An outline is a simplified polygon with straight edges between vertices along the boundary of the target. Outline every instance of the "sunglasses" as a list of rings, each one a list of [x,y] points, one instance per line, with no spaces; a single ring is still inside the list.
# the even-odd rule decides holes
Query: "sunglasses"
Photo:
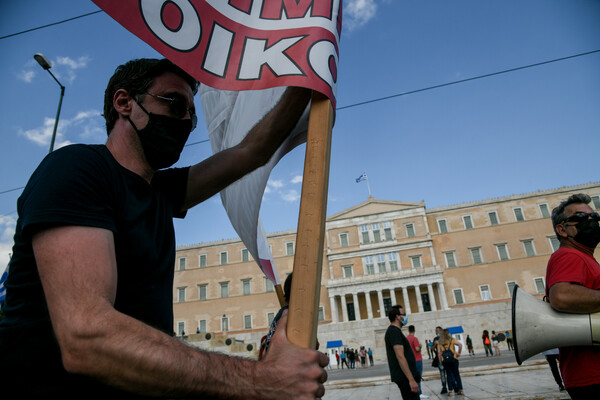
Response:
[[[569,222],[579,223],[587,220],[591,217],[594,221],[599,222],[600,220],[600,214],[596,212],[592,213],[578,212],[573,215],[563,220],[561,223],[562,224]]]
[[[145,93],[151,96],[158,99],[169,103],[170,110],[171,114],[177,118],[182,119],[189,112],[191,118],[192,124],[192,130],[196,129],[197,121],[197,117],[194,110],[187,108],[187,104],[185,100],[181,97],[177,96],[172,98],[153,94],[151,93]]]

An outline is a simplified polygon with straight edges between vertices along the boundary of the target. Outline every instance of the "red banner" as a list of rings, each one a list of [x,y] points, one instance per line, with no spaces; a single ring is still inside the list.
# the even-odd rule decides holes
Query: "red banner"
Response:
[[[92,0],[120,24],[203,83],[214,88],[239,91],[261,89],[278,86],[302,86],[318,91],[329,97],[335,107],[342,0]]]

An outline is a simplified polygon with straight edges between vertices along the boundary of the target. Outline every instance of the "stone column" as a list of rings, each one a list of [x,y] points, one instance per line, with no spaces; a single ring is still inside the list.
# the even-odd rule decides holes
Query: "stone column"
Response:
[[[444,283],[440,281],[440,282],[436,283],[438,284],[438,293],[440,298],[441,304],[442,309],[445,310],[449,309],[445,290]]]
[[[366,303],[367,311],[367,318],[369,319],[373,319],[372,304],[371,305],[370,293],[368,290],[365,294]]]
[[[336,303],[335,296],[331,296],[330,298],[331,316],[332,322],[335,323],[339,322],[339,318],[337,305]]]
[[[437,311],[437,307],[435,299],[435,295],[433,291],[432,283],[428,283],[427,286],[427,288],[428,294],[430,298],[430,302],[432,310],[433,311]]]
[[[378,297],[379,303],[379,316],[380,318],[385,317],[385,309],[383,299],[382,290],[377,290]]]
[[[412,313],[408,296],[408,287],[403,287],[402,290],[403,291],[404,307],[406,314],[408,315]]]
[[[419,311],[419,313],[423,313],[424,311],[421,295],[421,293],[419,285],[417,285],[419,284],[415,285],[415,289],[417,300]]]
[[[343,317],[343,321],[341,322],[345,322],[349,321],[348,316],[347,308],[347,304],[345,296],[345,294],[343,294],[339,297],[341,297],[342,311]]]
[[[355,316],[355,320],[361,320],[359,303],[358,302],[358,295],[357,293],[353,293],[353,297],[354,303],[353,301]]]

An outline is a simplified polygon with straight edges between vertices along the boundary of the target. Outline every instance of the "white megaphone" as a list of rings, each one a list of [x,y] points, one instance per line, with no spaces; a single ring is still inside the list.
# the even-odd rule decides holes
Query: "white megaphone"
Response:
[[[582,314],[563,313],[555,310],[547,302],[540,300],[524,291],[515,285],[512,298],[512,324],[514,351],[517,363],[521,365],[523,361],[541,352],[559,347],[590,345],[600,345],[600,313]]]

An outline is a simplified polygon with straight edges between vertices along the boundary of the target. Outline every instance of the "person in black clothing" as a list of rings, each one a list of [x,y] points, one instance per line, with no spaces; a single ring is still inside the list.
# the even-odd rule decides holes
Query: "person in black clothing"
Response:
[[[400,329],[408,323],[408,319],[401,305],[391,306],[388,316],[390,324],[385,334],[385,341],[387,357],[391,376],[391,380],[397,384],[404,400],[416,400],[420,398],[418,382],[422,379],[418,371],[414,354],[409,342]]]
[[[173,287],[175,256],[174,218],[183,218],[188,210],[260,166],[265,164],[289,135],[308,104],[312,92],[306,89],[288,87],[272,110],[252,128],[242,142],[188,168],[168,168],[176,162],[197,120],[194,103],[198,82],[167,59],[139,59],[119,66],[105,88],[104,108],[108,138],[105,145],[70,145],[49,153],[31,177],[17,203],[18,214],[13,251],[6,285],[7,291],[0,331],[2,393],[5,398],[55,397],[63,399],[128,398],[150,397],[287,399],[323,397],[328,358],[325,354],[291,345],[285,335],[286,314],[280,319],[280,326],[273,337],[268,355],[260,363],[193,348],[173,337]],[[278,380],[272,380],[273,371],[277,371]]]

